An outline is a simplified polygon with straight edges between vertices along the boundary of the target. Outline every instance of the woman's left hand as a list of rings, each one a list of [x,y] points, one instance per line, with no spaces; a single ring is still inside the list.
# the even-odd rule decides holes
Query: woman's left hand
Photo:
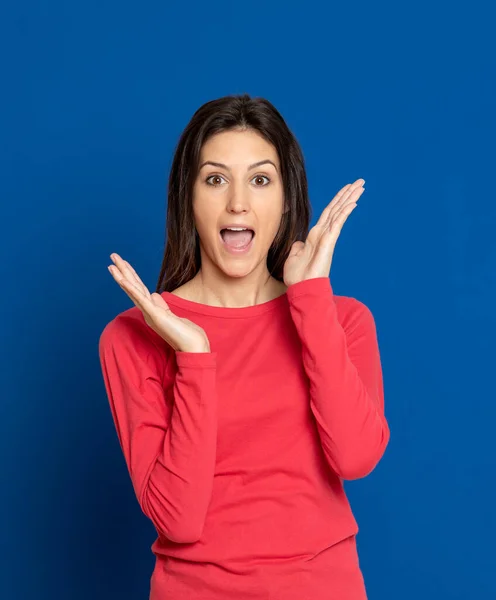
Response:
[[[317,223],[310,231],[305,242],[297,240],[292,246],[289,255],[284,265],[283,278],[286,286],[308,279],[329,276],[335,246],[343,225],[349,215],[357,205],[357,201],[363,192],[364,179],[358,179],[352,184],[348,184],[341,189],[323,211]]]

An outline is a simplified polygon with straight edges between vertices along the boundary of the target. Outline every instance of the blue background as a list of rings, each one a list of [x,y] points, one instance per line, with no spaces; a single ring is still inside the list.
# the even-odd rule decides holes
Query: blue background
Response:
[[[0,595],[2,599],[147,599],[155,531],[137,505],[112,422],[98,361],[97,342],[104,325],[132,303],[106,269],[114,250],[130,261],[150,288],[155,288],[164,247],[166,183],[175,143],[194,111],[204,102],[227,94],[246,92],[267,98],[278,108],[301,143],[307,165],[313,213],[312,225],[340,187],[363,176],[366,192],[343,229],[334,256],[331,279],[336,293],[358,298],[372,309],[378,329],[391,440],[383,460],[368,478],[345,483],[359,527],[358,548],[370,600],[495,599],[494,556],[496,491],[494,343],[496,330],[495,157],[495,44],[489,4],[359,3],[289,5],[285,3],[134,3],[94,2],[22,2],[3,10],[0,28],[2,64],[0,110],[2,288],[1,301],[1,564]]]

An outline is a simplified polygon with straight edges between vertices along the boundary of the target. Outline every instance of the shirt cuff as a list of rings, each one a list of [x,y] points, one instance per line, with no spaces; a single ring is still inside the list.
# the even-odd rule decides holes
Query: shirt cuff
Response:
[[[315,278],[307,279],[293,284],[288,287],[286,291],[287,296],[290,301],[294,298],[304,295],[320,295],[327,292],[333,293],[331,282],[329,277],[319,277]]]
[[[177,367],[209,368],[216,368],[217,364],[217,352],[203,352],[199,353],[193,352],[189,352],[175,351]]]

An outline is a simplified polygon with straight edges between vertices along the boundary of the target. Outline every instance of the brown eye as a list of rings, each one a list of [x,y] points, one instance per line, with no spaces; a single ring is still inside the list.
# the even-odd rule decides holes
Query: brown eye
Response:
[[[267,179],[269,183],[270,181],[270,180],[267,176],[261,175],[257,175],[252,179]],[[261,185],[257,185],[257,187],[263,187],[264,185],[268,185],[268,182],[267,184]]]
[[[217,186],[221,184],[213,183],[209,183],[209,180],[213,178],[218,179],[224,179],[221,176],[217,175],[210,175],[206,180],[206,182],[210,185]]]
[[[205,180],[207,184],[217,187],[222,184],[218,183],[210,183],[210,180],[221,180],[225,179],[221,176],[215,174],[210,176]],[[256,175],[252,180],[252,181],[256,179],[261,180],[266,179],[267,183],[260,185],[257,184],[256,187],[262,187],[269,184],[270,180],[267,176],[263,175]]]

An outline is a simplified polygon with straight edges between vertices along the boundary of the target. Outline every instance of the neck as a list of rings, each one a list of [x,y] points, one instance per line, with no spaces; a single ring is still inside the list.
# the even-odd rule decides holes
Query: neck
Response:
[[[267,270],[260,276],[253,273],[245,277],[230,277],[223,274],[219,276],[208,276],[201,268],[193,279],[189,281],[190,296],[194,301],[213,306],[230,307],[235,308],[256,305],[274,299],[285,292],[286,286],[281,282],[270,275]]]

